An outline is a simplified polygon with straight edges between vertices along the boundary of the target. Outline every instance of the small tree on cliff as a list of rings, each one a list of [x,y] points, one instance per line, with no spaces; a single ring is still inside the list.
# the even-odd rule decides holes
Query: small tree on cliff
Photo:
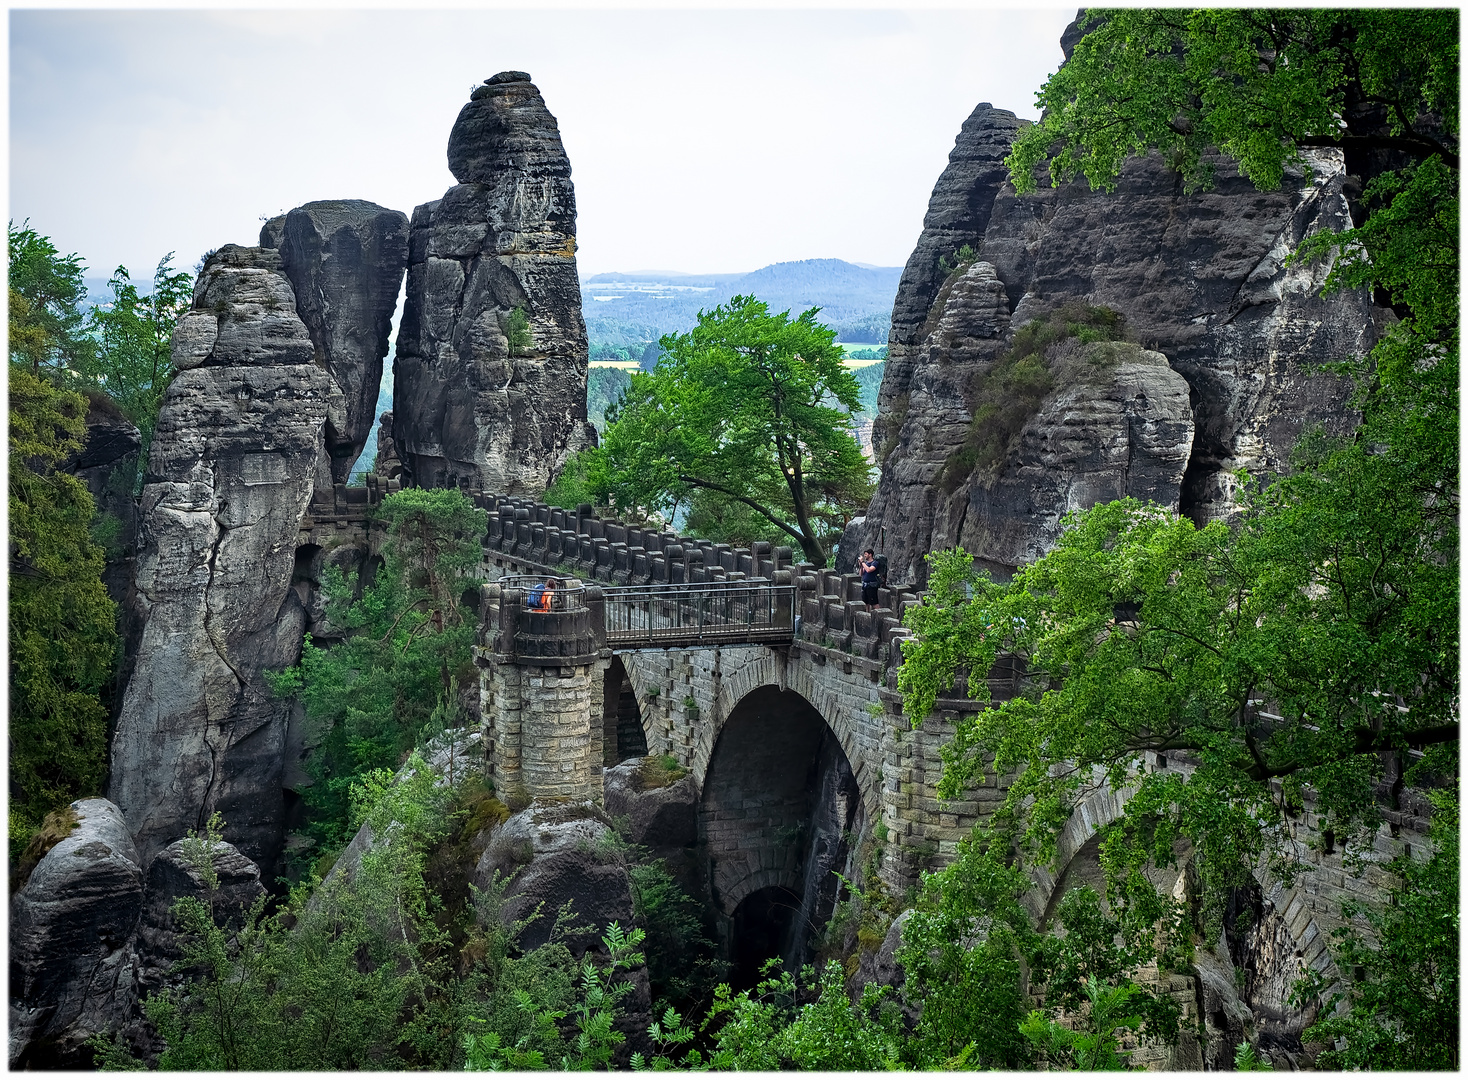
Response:
[[[608,426],[601,445],[568,470],[583,469],[591,493],[619,508],[674,513],[681,508],[698,514],[710,536],[725,528],[737,540],[781,535],[796,542],[810,561],[824,566],[834,537],[871,496],[870,468],[854,435],[851,414],[860,408],[858,383],[846,368],[833,330],[818,323],[814,308],[791,320],[789,313],[771,314],[765,302],[741,295],[701,316],[690,333],[662,337],[660,362],[652,374],[635,373],[623,402],[608,411]]]
[[[96,360],[89,379],[118,403],[126,417],[139,428],[143,438],[139,461],[145,464],[161,401],[176,372],[171,361],[171,338],[178,321],[191,305],[194,281],[188,272],[171,270],[172,252],[160,259],[154,273],[151,292],[145,295],[133,284],[125,267],[119,266],[108,283],[114,294],[110,302],[92,311],[88,325],[96,340]]]
[[[310,831],[329,850],[350,840],[350,791],[375,769],[396,767],[428,725],[453,722],[457,690],[475,679],[470,654],[477,618],[461,604],[462,594],[480,584],[473,575],[488,517],[457,490],[410,489],[388,496],[376,513],[387,525],[387,541],[375,580],[364,584],[359,595],[356,577],[331,566],[323,574],[327,621],[346,635],[325,649],[306,636],[300,665],[270,677],[276,695],[300,697],[309,720],[325,729],[325,737],[306,764],[315,782],[303,796],[312,816]]]

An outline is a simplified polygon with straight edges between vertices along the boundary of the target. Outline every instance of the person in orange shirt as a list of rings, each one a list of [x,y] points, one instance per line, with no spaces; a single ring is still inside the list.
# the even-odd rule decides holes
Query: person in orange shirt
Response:
[[[555,583],[554,579],[547,579],[539,601],[533,610],[540,612],[550,612],[555,588]]]

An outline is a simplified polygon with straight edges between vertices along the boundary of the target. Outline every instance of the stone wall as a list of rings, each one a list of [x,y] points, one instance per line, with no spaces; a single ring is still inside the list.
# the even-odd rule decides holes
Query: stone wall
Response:
[[[718,581],[788,570],[799,587],[800,626],[790,645],[618,652],[651,754],[670,754],[691,771],[700,791],[699,837],[712,894],[725,919],[760,889],[779,887],[802,896],[804,867],[814,854],[795,831],[812,820],[811,807],[794,794],[794,774],[815,765],[800,716],[818,717],[850,767],[856,808],[843,874],[859,873],[856,847],[875,854],[879,879],[892,894],[903,897],[923,872],[947,865],[974,825],[989,816],[1005,798],[1006,778],[991,775],[950,802],[937,797],[944,747],[962,715],[980,707],[965,697],[944,697],[915,731],[904,716],[895,678],[905,636],[895,609],[918,600],[910,591],[884,591],[884,608],[868,614],[860,602],[857,577],[788,563],[786,551],[740,550],[645,530],[523,500],[488,497],[479,502],[491,515],[482,568],[485,575],[571,573],[610,584]],[[1339,925],[1341,900],[1379,901],[1390,857],[1409,850],[1426,856],[1427,811],[1410,791],[1401,810],[1388,810],[1372,851],[1357,865],[1333,849],[1308,803],[1281,838],[1304,871],[1288,885],[1259,869],[1256,888],[1239,893],[1237,920],[1219,941],[1200,945],[1193,969],[1152,980],[1180,1003],[1188,1033],[1176,1049],[1141,1043],[1131,1047],[1136,1064],[1148,1068],[1229,1067],[1236,1044],[1247,1039],[1271,1053],[1277,1066],[1309,1064],[1299,1033],[1315,1014],[1285,1001],[1292,983],[1308,967],[1329,973],[1328,933]],[[1034,887],[1023,900],[1037,920],[1049,920],[1065,890],[1100,880],[1096,837],[1121,812],[1128,794],[1101,792],[1078,805],[1059,840],[1055,864],[1033,869]],[[1183,849],[1175,867],[1156,868],[1158,886],[1179,896],[1187,895],[1189,851]],[[1011,673],[995,669],[989,681],[992,696],[1000,701],[1017,689]],[[1144,768],[1192,768],[1185,756],[1147,757]],[[593,731],[605,732],[600,701],[585,721]]]

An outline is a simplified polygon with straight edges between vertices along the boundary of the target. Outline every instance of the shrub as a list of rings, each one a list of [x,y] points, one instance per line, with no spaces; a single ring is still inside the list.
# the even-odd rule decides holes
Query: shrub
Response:
[[[972,417],[964,442],[949,456],[935,481],[943,492],[953,492],[976,472],[993,474],[1002,465],[1026,423],[1037,413],[1042,403],[1054,387],[1062,366],[1076,354],[1076,346],[1123,339],[1124,317],[1110,309],[1073,302],[1017,328],[1010,343],[988,367],[975,374],[967,391]],[[1103,364],[1114,357],[1106,353],[1094,353],[1093,360]]]

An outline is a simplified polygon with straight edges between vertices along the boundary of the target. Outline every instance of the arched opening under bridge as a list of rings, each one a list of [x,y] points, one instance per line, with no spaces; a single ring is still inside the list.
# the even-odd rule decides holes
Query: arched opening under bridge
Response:
[[[699,825],[707,856],[711,891],[726,955],[733,965],[730,982],[737,990],[755,984],[762,961],[776,955],[792,970],[808,962],[844,887],[837,873],[850,878],[857,837],[866,820],[853,771],[839,741],[821,714],[800,693],[761,685],[739,701],[719,731],[702,789]]]
[[[603,765],[612,767],[630,758],[646,756],[648,750],[641,712],[629,674],[620,658],[613,656],[604,674],[602,727],[603,737]]]

